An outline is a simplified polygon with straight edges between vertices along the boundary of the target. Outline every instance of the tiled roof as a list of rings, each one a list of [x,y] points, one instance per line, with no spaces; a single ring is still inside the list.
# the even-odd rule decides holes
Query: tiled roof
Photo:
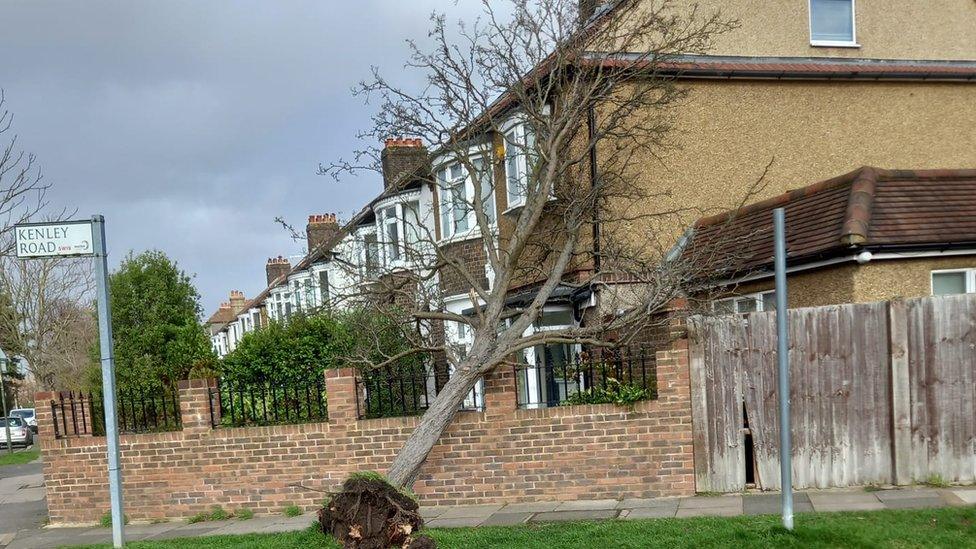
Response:
[[[861,251],[945,249],[976,246],[976,169],[960,170],[892,170],[864,167],[851,173],[806,187],[726,213],[701,219],[695,225],[693,238],[685,251],[686,257],[708,257],[725,274],[740,273],[770,269],[773,257],[772,210],[783,206],[786,214],[788,261],[793,265]]]

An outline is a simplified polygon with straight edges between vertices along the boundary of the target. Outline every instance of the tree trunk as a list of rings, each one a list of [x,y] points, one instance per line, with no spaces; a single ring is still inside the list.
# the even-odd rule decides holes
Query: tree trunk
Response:
[[[468,367],[457,369],[435,398],[428,409],[424,414],[390,467],[387,476],[392,484],[402,487],[411,487],[430,452],[446,428],[450,425],[464,400],[481,376],[477,368]]]

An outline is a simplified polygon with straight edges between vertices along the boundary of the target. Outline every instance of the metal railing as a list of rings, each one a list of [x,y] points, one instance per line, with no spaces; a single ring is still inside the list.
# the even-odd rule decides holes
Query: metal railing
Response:
[[[521,408],[538,408],[577,404],[622,403],[657,399],[657,392],[655,350],[644,347],[624,347],[620,348],[577,353],[565,360],[548,360],[543,356],[533,364],[519,364],[515,366],[517,405]]]
[[[211,423],[214,428],[227,427],[260,426],[322,422],[328,420],[327,395],[323,372],[318,372],[306,380],[280,382],[267,380],[241,381],[219,380],[216,386],[209,389],[210,401]]]
[[[130,434],[176,431],[182,428],[178,394],[174,391],[166,390],[149,391],[145,390],[120,390],[116,402],[119,433]],[[104,404],[101,393],[61,392],[50,403],[56,438],[84,435],[101,436],[105,434]]]
[[[356,379],[357,411],[359,419],[370,419],[419,415],[426,411],[433,399],[443,387],[450,375],[445,366],[439,372],[433,365],[417,365],[398,365],[380,369],[362,371]],[[468,411],[484,410],[483,382],[479,381],[461,404],[461,409]]]

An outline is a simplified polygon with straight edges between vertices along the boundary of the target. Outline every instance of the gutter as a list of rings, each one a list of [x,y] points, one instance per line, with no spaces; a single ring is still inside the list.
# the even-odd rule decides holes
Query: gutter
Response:
[[[788,266],[786,270],[787,274],[814,270],[829,266],[853,262],[861,265],[874,261],[936,257],[944,257],[976,255],[976,248],[959,248],[953,249],[947,245],[943,248],[937,250],[907,251],[903,252],[881,251],[889,248],[882,247],[876,248],[877,252],[873,252],[868,248],[861,249],[857,253],[814,262]],[[740,277],[727,279],[716,282],[714,286],[727,286],[771,278],[775,273],[766,271]]]

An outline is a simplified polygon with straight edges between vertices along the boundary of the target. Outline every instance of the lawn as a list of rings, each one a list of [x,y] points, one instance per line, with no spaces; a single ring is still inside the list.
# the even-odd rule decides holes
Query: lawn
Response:
[[[889,547],[902,549],[912,547],[976,547],[976,508],[948,508],[944,509],[798,515],[794,533],[783,531],[776,516],[717,518],[669,519],[634,521],[612,521],[585,523],[558,523],[529,526],[430,530],[442,549],[492,548],[503,549],[641,548],[662,547],[760,547],[821,548],[855,547],[860,548]],[[211,537],[150,542],[136,542],[126,545],[133,548],[225,548],[282,549],[295,547],[334,549],[336,545],[313,529],[301,532],[278,534]]]
[[[30,450],[18,451],[11,454],[7,453],[5,443],[4,445],[0,445],[0,466],[8,465],[23,464],[33,461],[39,457],[40,453],[36,446]]]

